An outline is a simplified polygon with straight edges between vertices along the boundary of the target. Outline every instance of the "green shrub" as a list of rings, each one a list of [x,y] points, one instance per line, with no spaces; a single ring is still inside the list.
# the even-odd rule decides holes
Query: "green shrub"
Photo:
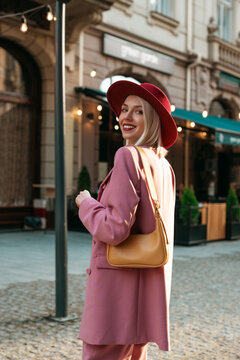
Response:
[[[231,207],[234,206],[239,205],[239,203],[237,195],[235,189],[232,187],[230,187],[228,192],[227,199],[227,218],[230,219],[231,215]],[[240,212],[240,208],[239,210],[238,208],[233,210],[233,220],[237,221],[239,220]]]
[[[189,210],[190,212],[189,207],[194,206],[198,206],[198,202],[195,195],[193,187],[185,187],[183,192],[182,195],[181,204],[182,206],[180,210],[180,218],[183,222],[184,225],[188,224]],[[198,208],[191,210],[191,220],[192,218],[191,224],[197,224],[199,219],[200,213],[198,209]]]
[[[83,166],[79,174],[78,179],[77,193],[81,192],[79,191],[88,190],[90,193],[91,185],[91,181],[89,173],[86,166]]]

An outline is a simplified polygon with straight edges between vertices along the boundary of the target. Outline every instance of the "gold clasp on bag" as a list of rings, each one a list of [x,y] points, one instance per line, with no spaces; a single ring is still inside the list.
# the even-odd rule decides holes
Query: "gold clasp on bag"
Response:
[[[155,203],[155,217],[160,218],[159,209],[160,209],[160,205],[159,201],[154,201]]]

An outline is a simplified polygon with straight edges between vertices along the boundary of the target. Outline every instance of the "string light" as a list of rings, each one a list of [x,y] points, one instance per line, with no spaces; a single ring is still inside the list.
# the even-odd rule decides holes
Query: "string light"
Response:
[[[116,121],[119,122],[119,118],[117,117],[116,116]]]
[[[76,112],[78,116],[81,116],[82,115],[82,111],[79,107],[79,110],[78,108]]]
[[[34,12],[38,10],[40,10],[45,7],[47,6],[45,5],[42,5],[38,6],[28,10],[16,13],[7,14],[3,15],[0,16],[0,19],[7,18],[15,17],[25,15],[29,13]]]
[[[90,75],[93,79],[96,75],[96,70],[93,69],[90,73]]]
[[[178,132],[182,132],[182,127],[180,126],[178,126],[177,129]]]
[[[114,128],[115,130],[119,130],[119,125],[115,125]]]
[[[196,122],[191,122],[190,125],[193,129],[194,128],[196,124],[194,123]]]
[[[208,115],[208,111],[207,110],[203,110],[202,115],[205,119]]]
[[[172,104],[171,107],[171,112],[174,112],[176,108],[174,104]]]
[[[20,12],[10,13],[2,15],[0,15],[0,19],[9,18],[16,18],[21,17],[20,31],[23,32],[27,32],[28,30],[28,26],[26,16],[26,14],[36,13],[47,7],[47,13],[46,17],[48,21],[56,20],[56,17],[53,15],[51,6],[49,5],[43,4],[45,5],[40,5],[30,9]],[[50,4],[55,3],[55,1],[51,1]]]
[[[47,16],[46,17],[48,21],[52,21],[54,18],[52,11],[52,9],[50,5],[47,5]]]
[[[97,108],[98,111],[102,111],[102,105],[98,105]]]
[[[102,120],[102,115],[99,115],[98,118],[100,120]]]
[[[21,23],[20,28],[21,32],[27,32],[28,28],[26,17],[23,15],[21,17]]]

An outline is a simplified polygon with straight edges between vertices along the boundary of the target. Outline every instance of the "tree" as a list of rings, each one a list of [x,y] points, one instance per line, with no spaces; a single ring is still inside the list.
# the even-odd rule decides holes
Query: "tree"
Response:
[[[230,187],[228,192],[227,199],[227,217],[230,221],[231,215],[231,207],[234,206],[239,205],[239,203],[237,195],[235,189],[232,187]],[[232,220],[238,221],[239,219],[240,213],[240,209],[238,208],[237,208],[233,210],[233,216]]]
[[[78,179],[77,193],[81,192],[79,191],[88,190],[90,193],[91,185],[91,181],[89,173],[86,166],[82,166],[82,168],[79,174]]]
[[[198,202],[195,195],[193,187],[189,187],[185,187],[182,196],[181,202],[182,206],[180,210],[180,218],[183,222],[184,225],[188,225],[189,211],[191,211],[191,224],[197,224],[199,219],[200,213],[198,209],[199,208],[195,208],[191,210],[189,210],[190,207],[198,207]]]

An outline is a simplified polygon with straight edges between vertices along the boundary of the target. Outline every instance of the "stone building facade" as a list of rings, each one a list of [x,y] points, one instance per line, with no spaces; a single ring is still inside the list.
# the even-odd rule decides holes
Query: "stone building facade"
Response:
[[[167,154],[177,176],[177,189],[183,185],[193,185],[200,199],[207,200],[209,196],[225,197],[230,182],[238,189],[240,185],[240,170],[239,131],[228,120],[226,133],[210,122],[222,117],[239,123],[240,115],[240,39],[238,21],[240,14],[240,0],[213,0],[206,2],[198,0],[126,0],[82,1],[80,6],[78,0],[73,0],[67,4],[66,19],[66,181],[68,197],[76,191],[78,174],[83,165],[87,166],[91,179],[91,190],[95,192],[99,183],[111,167],[116,149],[123,144],[116,120],[106,104],[104,83],[115,81],[117,76],[131,78],[139,82],[152,82],[165,91],[176,110],[173,114],[179,128],[178,141]],[[5,175],[1,177],[2,191],[0,198],[0,205],[4,210],[19,207],[31,209],[33,197],[44,196],[47,185],[54,187],[54,69],[55,63],[54,40],[54,21],[45,23],[46,8],[42,8],[37,18],[29,18],[29,30],[25,33],[19,32],[19,19],[15,17],[1,19],[0,30],[1,69],[0,90],[1,128],[5,130],[1,150],[8,154],[2,161]],[[31,136],[19,138],[19,150],[11,150],[11,130],[16,133],[26,117],[16,106],[14,116],[20,120],[13,128],[5,126],[12,122],[7,104],[18,104],[27,109],[33,127],[28,126]],[[24,90],[14,91],[6,86],[2,79],[12,72],[8,61],[1,60],[10,55],[20,65]],[[1,14],[10,14],[47,3],[42,1],[26,2],[1,3]],[[24,176],[28,184],[24,191],[29,194],[23,200],[19,194],[24,187],[18,184],[19,174],[23,168],[26,151],[28,151],[28,165]],[[203,126],[201,122],[193,121],[196,114],[200,116],[204,110],[210,114],[208,125]],[[21,162],[17,157],[24,148],[21,142],[29,149],[20,154]],[[228,137],[229,133],[235,140],[231,143]],[[9,163],[18,165],[11,170]],[[186,111],[182,117],[178,109]]]

